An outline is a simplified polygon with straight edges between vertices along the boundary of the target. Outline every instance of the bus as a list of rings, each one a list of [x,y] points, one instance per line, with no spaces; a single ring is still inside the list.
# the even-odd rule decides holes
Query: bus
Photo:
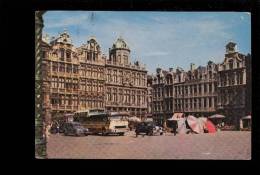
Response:
[[[74,121],[81,123],[86,129],[87,127],[89,131],[94,134],[98,134],[107,135],[111,134],[124,135],[124,133],[128,130],[128,126],[127,115],[125,114],[113,113],[109,113],[102,109],[90,109],[88,110],[75,112],[74,117]]]
[[[109,125],[110,131],[111,133],[115,133],[119,135],[124,135],[125,132],[129,131],[129,126],[128,128],[129,123],[128,122],[129,114],[125,112],[111,112],[109,113],[109,117],[110,127]]]

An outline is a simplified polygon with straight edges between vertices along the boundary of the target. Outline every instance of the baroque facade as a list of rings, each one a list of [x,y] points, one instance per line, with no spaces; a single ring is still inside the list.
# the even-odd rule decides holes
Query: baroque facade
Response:
[[[49,93],[50,107],[53,116],[57,113],[68,113],[93,108],[104,108],[110,111],[126,111],[133,115],[140,116],[146,114],[147,104],[146,95],[147,97],[147,70],[138,61],[133,64],[130,61],[130,49],[124,40],[120,36],[109,51],[109,57],[108,59],[102,54],[100,46],[95,38],[91,37],[87,42],[87,43],[77,48],[73,46],[71,36],[65,31],[55,38],[53,38],[50,42],[45,38],[42,39],[42,57],[47,60],[48,69],[46,77],[48,77],[50,84]]]
[[[223,114],[227,116],[230,116],[227,121],[229,123],[234,123],[237,127],[239,124],[239,119],[244,116],[251,114],[251,55],[244,55],[238,52],[237,49],[236,43],[231,42],[226,45],[226,52],[225,57],[223,63],[219,64],[218,69],[218,112]]]
[[[133,64],[130,61],[130,50],[126,42],[120,37],[117,40],[109,50],[109,58],[106,62],[105,66],[106,74],[106,109],[109,111],[126,111],[133,115],[140,117],[146,115],[147,103],[146,97],[147,93],[147,72],[145,69],[138,61]]]
[[[236,51],[236,43],[231,42],[226,45],[226,52],[224,62],[218,65],[210,60],[206,66],[200,66],[196,69],[195,64],[191,64],[189,71],[185,71],[181,68],[177,67],[175,71],[171,68],[168,71],[157,68],[156,73],[153,77],[153,95],[152,108],[154,121],[162,125],[164,121],[175,113],[183,113],[187,115],[202,116],[206,117],[218,113],[227,116],[227,123],[236,125],[237,127],[240,118],[251,113],[251,55],[246,56]]]

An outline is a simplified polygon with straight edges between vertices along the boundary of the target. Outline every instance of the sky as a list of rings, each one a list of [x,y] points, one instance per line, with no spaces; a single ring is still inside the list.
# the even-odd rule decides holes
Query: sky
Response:
[[[44,22],[43,35],[48,34],[50,37],[57,36],[66,29],[70,36],[75,47],[78,47],[87,42],[90,37],[94,36],[100,45],[103,54],[108,55],[109,49],[120,35],[124,39],[130,48],[131,52],[130,58],[132,62],[137,60],[146,66],[148,73],[155,73],[157,67],[165,69],[181,67],[185,70],[190,69],[190,63],[195,63],[196,66],[205,66],[209,60],[218,63],[224,62],[225,46],[229,41],[237,42],[238,51],[244,54],[251,53],[251,14],[247,12],[144,12],[140,11],[136,12],[118,11],[48,11],[43,16]]]

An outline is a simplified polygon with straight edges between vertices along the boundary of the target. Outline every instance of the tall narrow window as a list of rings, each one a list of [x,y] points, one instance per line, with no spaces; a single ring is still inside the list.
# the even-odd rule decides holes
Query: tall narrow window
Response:
[[[64,60],[64,58],[65,54],[64,56],[65,52],[64,54],[65,50],[64,49],[60,49],[60,54],[61,56],[60,58],[63,62]]]
[[[69,51],[66,52],[66,57],[67,61],[71,61],[71,52]]]

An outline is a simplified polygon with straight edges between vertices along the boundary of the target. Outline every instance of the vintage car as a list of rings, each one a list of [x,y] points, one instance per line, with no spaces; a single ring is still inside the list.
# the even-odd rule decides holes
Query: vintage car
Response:
[[[156,126],[154,122],[143,122],[139,123],[136,127],[135,134],[136,132],[136,137],[138,137],[138,135],[143,134],[150,135],[148,136],[157,135],[163,135],[163,131],[162,127]]]
[[[67,122],[63,124],[64,135],[67,135],[65,136],[69,135],[80,136],[85,135],[86,137],[89,133],[90,134],[87,128],[84,128],[80,123],[76,122]]]

